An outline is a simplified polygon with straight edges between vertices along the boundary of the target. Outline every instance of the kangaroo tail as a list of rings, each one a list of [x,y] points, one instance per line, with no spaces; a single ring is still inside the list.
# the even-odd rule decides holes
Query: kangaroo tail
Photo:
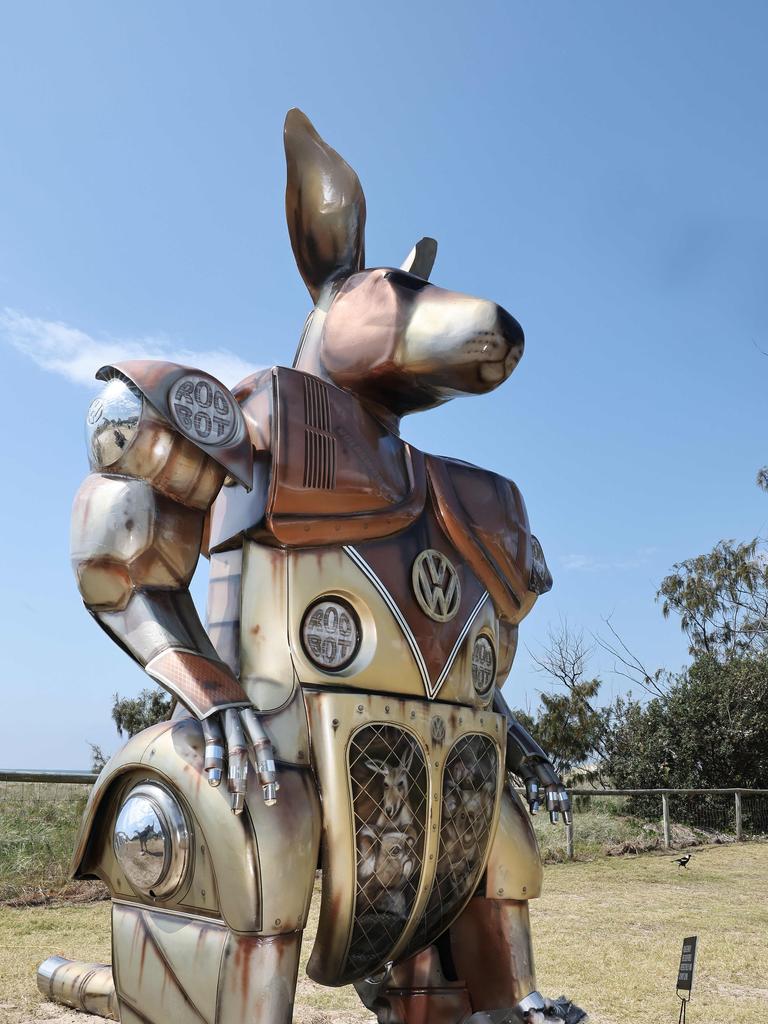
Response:
[[[103,964],[71,961],[59,956],[51,956],[38,967],[37,974],[38,989],[47,998],[75,1009],[119,1021],[119,1013],[111,966]]]

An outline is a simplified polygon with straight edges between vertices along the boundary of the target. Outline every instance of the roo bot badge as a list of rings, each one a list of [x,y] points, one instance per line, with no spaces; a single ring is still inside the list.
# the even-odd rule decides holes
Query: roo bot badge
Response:
[[[502,306],[430,283],[438,243],[421,238],[402,264],[365,265],[365,201],[358,176],[296,109],[285,122],[287,220],[293,253],[313,303],[292,364],[257,370],[230,391],[202,368],[134,359],[98,370],[105,387],[88,414],[89,472],[74,503],[71,556],[83,602],[107,634],[179,702],[172,717],[129,739],[100,775],[87,805],[74,856],[75,876],[102,878],[112,897],[112,967],[51,957],[38,970],[38,986],[48,998],[128,1024],[291,1024],[302,940],[319,867],[322,873],[319,919],[306,974],[324,986],[353,985],[381,1024],[481,1024],[489,1020],[555,1022],[567,1019],[536,991],[527,902],[539,895],[542,867],[527,809],[508,784],[508,771],[524,782],[532,812],[545,805],[553,820],[570,814],[567,794],[549,759],[511,714],[500,693],[514,659],[519,625],[552,582],[517,486],[497,472],[420,451],[400,436],[400,419],[463,395],[481,396],[503,384],[523,354],[523,329]],[[198,617],[188,587],[202,552],[210,559],[207,626]]]
[[[192,374],[183,377],[173,386],[169,395],[169,406],[178,427],[191,440],[215,446],[227,444],[231,441],[239,425],[234,402],[226,390],[209,378]]]

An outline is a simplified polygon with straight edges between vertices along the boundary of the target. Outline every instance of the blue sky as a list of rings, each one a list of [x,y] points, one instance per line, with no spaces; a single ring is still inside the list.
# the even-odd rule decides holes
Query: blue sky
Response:
[[[439,238],[435,283],[495,299],[512,312],[527,331],[526,355],[509,383],[489,397],[461,400],[404,422],[404,436],[426,449],[481,463],[517,480],[555,577],[555,590],[540,601],[521,632],[533,651],[562,616],[575,628],[599,632],[607,615],[649,667],[683,665],[687,650],[676,623],[663,621],[653,593],[672,562],[705,551],[722,537],[748,538],[765,531],[768,501],[754,486],[755,470],[767,461],[765,400],[768,352],[768,143],[766,123],[768,9],[763,3],[657,2],[351,3],[54,2],[4,5],[0,20],[0,311],[3,584],[0,599],[3,705],[0,766],[84,767],[90,740],[114,751],[118,741],[108,717],[112,693],[135,693],[144,677],[91,621],[79,602],[68,564],[68,508],[87,465],[82,437],[92,369],[119,354],[176,355],[233,379],[250,367],[290,361],[309,303],[287,243],[281,125],[286,109],[298,104],[358,171],[368,198],[368,264],[398,264],[421,234]],[[505,693],[512,703],[533,702],[544,683],[522,648]],[[623,688],[608,658],[595,656],[609,695]]]

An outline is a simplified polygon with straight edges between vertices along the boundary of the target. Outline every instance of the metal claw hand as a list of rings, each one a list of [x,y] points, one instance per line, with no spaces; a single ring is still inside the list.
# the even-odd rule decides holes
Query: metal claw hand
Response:
[[[494,712],[505,716],[507,727],[506,765],[508,770],[523,781],[531,814],[536,814],[544,802],[553,823],[557,822],[561,813],[567,826],[572,822],[570,800],[561,780],[543,749],[516,719],[498,689],[494,692],[493,705]]]
[[[231,795],[232,811],[238,815],[244,810],[249,768],[248,743],[253,747],[253,763],[261,784],[265,804],[272,807],[277,801],[278,784],[272,746],[253,708],[228,708],[221,713],[211,715],[202,721],[205,746],[204,767],[210,786],[219,787],[226,767],[228,788]]]
[[[566,825],[572,822],[570,798],[559,777],[548,759],[537,756],[530,756],[524,760],[524,766],[527,770],[524,777],[527,798],[531,814],[536,814],[544,801],[552,823],[558,823],[561,814]]]

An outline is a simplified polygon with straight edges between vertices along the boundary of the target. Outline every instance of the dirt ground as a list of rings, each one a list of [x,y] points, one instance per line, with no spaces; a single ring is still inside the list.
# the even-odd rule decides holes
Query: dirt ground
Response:
[[[669,855],[612,858],[546,867],[544,896],[532,904],[539,987],[550,996],[566,993],[589,1011],[592,1024],[650,1024],[677,1020],[676,977],[683,936],[699,935],[698,961],[688,1019],[690,1023],[720,1021],[768,1024],[768,844],[753,843],[696,849],[688,869],[679,869]],[[90,1019],[41,1002],[34,984],[34,966],[52,952],[88,960],[109,960],[108,903],[0,910],[0,1020],[5,1024],[85,1024]],[[301,972],[294,1020],[300,1024],[356,1024],[372,1020],[351,988],[328,990],[315,985]],[[312,943],[305,942],[304,961]]]

